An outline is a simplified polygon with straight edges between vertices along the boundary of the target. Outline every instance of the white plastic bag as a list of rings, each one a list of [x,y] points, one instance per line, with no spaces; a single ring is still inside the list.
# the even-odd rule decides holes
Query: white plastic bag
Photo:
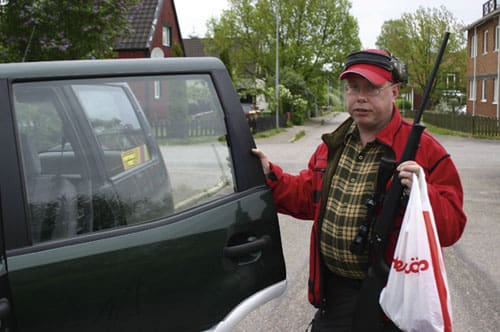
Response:
[[[382,290],[379,301],[384,312],[401,330],[408,332],[413,331],[424,332],[435,331],[452,332],[451,315],[451,306],[444,263],[435,224],[434,217],[428,196],[424,172],[420,171],[419,176],[413,175],[413,183],[408,204],[402,224],[391,267],[386,287]]]

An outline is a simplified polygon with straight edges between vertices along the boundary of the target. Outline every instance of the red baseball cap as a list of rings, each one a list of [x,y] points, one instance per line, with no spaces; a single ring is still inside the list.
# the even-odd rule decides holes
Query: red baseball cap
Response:
[[[359,75],[370,81],[370,83],[376,86],[380,86],[388,81],[394,83],[392,72],[380,66],[378,66],[372,63],[360,63],[359,59],[356,64],[349,66],[341,73],[340,78],[342,80],[346,79],[348,76],[354,74]],[[389,56],[389,53],[383,50],[373,49],[370,49],[362,51],[364,52],[374,53]]]

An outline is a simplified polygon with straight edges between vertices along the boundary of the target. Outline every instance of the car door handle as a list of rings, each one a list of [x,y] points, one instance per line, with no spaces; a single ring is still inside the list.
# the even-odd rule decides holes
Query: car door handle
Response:
[[[249,242],[230,246],[223,247],[223,253],[224,257],[231,258],[235,258],[246,255],[263,250],[265,248],[271,245],[272,241],[271,237],[269,235],[265,235],[258,239],[254,238],[250,239]]]

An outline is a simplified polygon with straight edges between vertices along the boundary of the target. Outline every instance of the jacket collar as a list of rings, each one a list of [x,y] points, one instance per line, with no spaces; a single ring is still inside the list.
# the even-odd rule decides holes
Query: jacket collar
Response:
[[[331,133],[323,134],[322,137],[323,142],[330,148],[336,149],[343,145],[344,143],[344,139],[351,128],[351,124],[352,125],[354,121],[353,121],[352,117],[350,117],[342,123],[339,127],[332,132]]]
[[[407,141],[412,130],[412,123],[402,118],[399,111],[395,105],[394,110],[393,116],[390,122],[377,136],[377,140],[382,143],[390,147],[394,154],[393,159],[398,161],[401,160],[402,155],[407,144]]]
[[[404,121],[400,114],[400,112],[395,104],[393,107],[393,114],[391,119],[387,126],[384,128],[377,134],[376,139],[383,144],[393,148],[394,145],[405,144],[405,142],[400,142],[395,140],[396,137]]]

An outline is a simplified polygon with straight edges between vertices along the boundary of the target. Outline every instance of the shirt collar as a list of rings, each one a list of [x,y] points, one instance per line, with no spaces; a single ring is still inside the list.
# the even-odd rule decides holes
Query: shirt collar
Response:
[[[348,129],[344,138],[344,143],[346,144],[351,137],[355,138],[355,139],[359,140],[360,137],[359,130],[356,124],[353,122]]]

